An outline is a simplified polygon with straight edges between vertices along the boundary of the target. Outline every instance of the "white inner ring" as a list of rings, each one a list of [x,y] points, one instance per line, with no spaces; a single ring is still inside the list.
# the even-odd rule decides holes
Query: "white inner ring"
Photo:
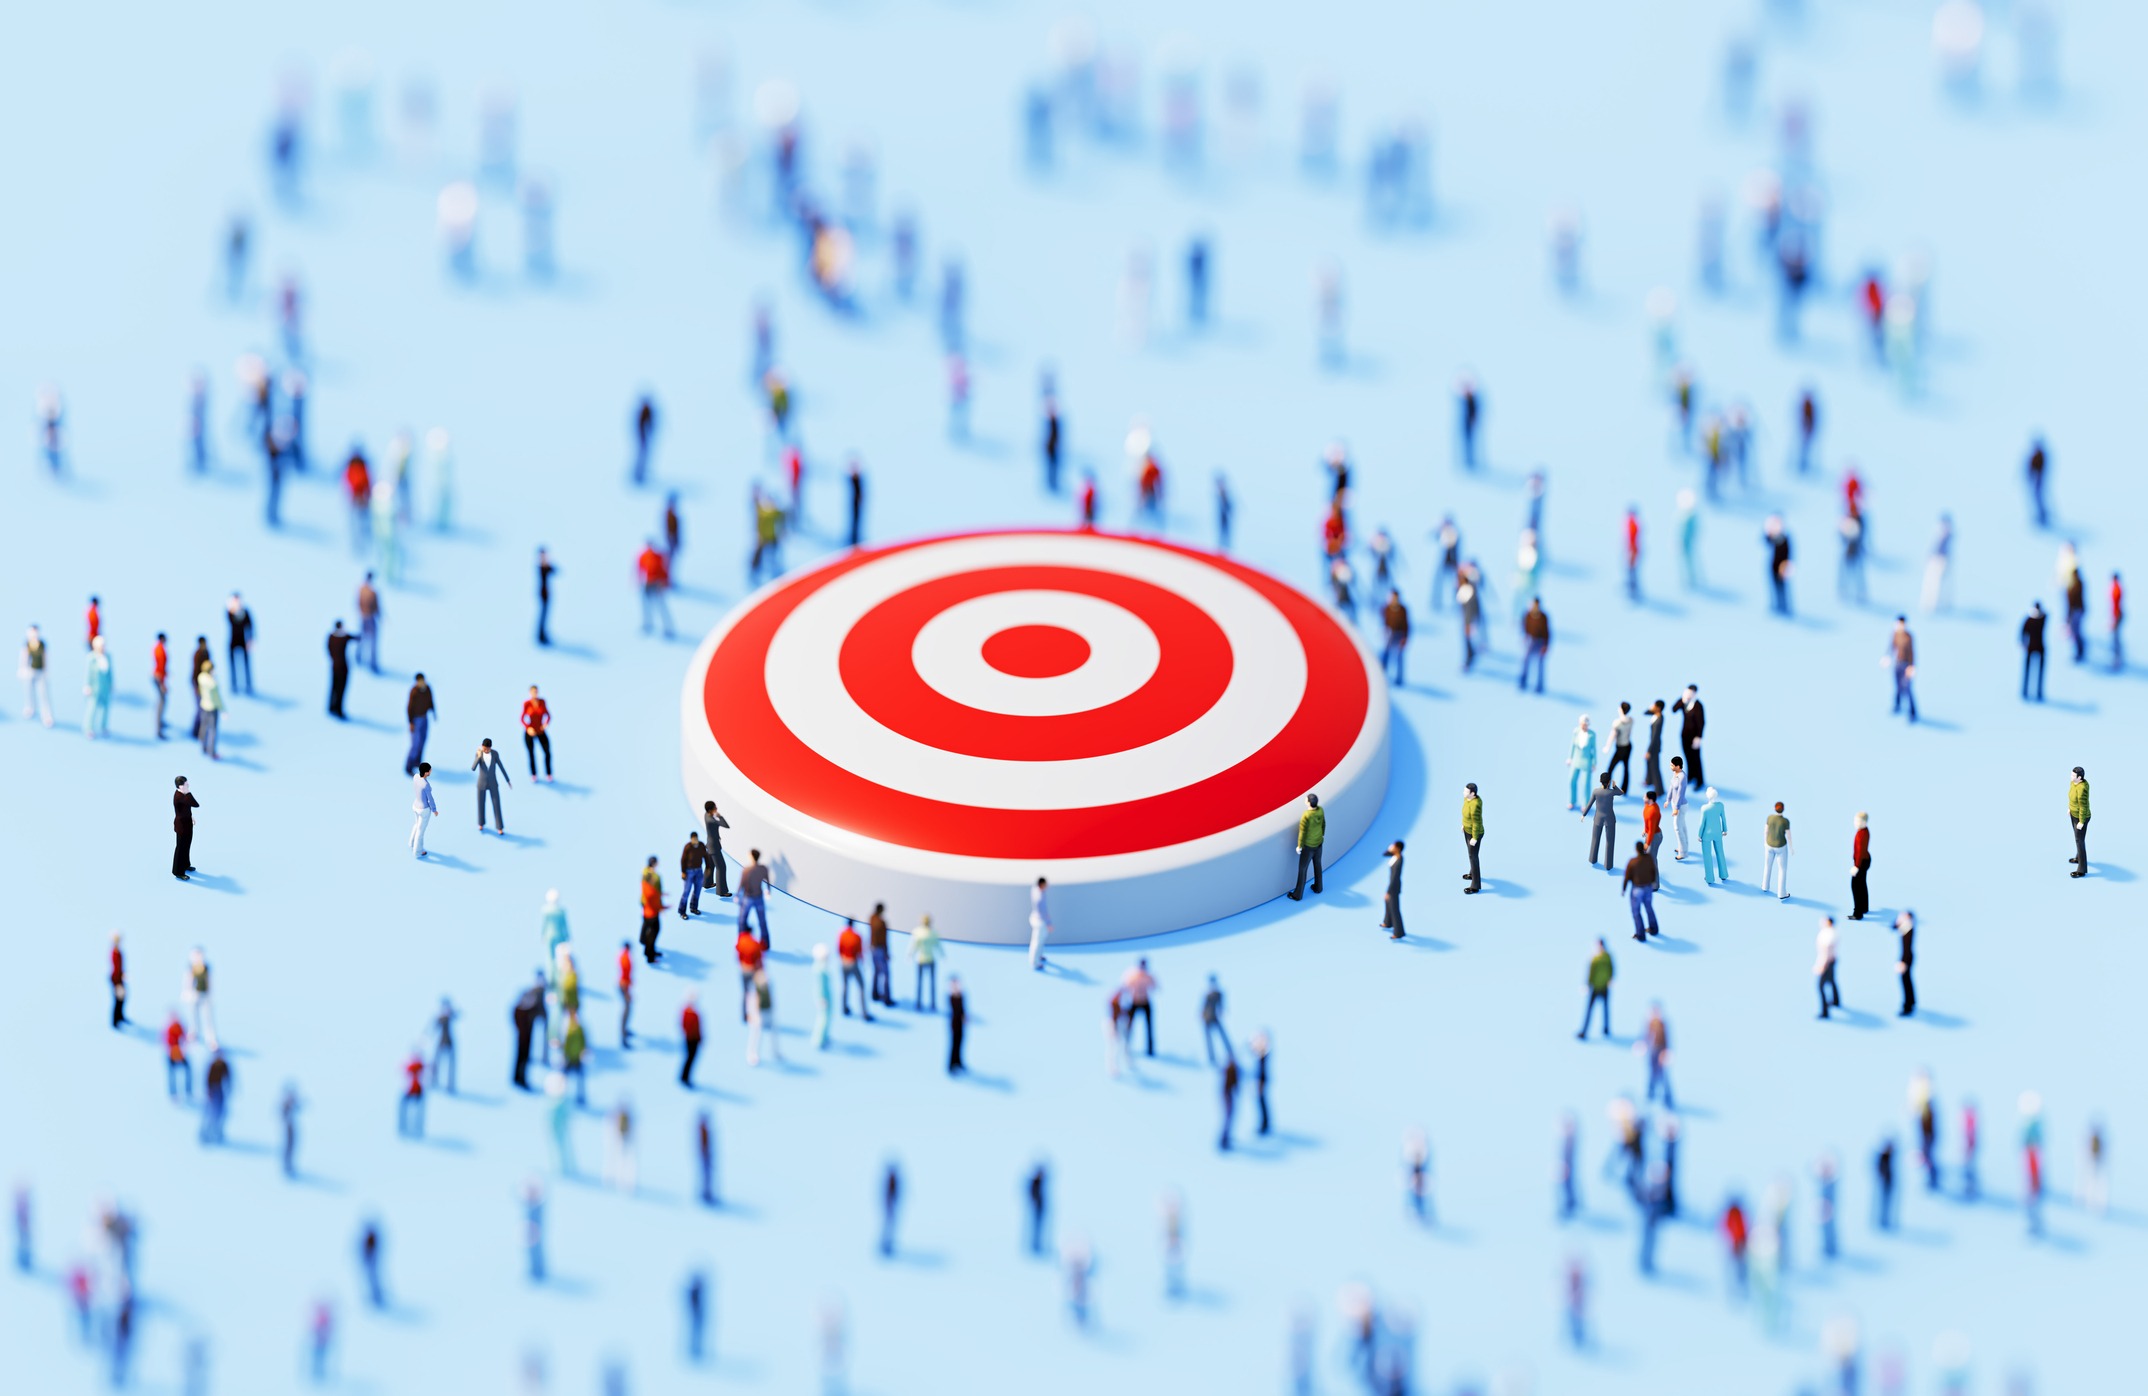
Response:
[[[1150,626],[1124,607],[1091,595],[1055,590],[1021,590],[978,596],[950,606],[921,627],[913,643],[912,662],[923,682],[952,701],[993,713],[1033,717],[1059,716],[1094,710],[1126,698],[1147,683],[1161,663],[1160,643]],[[1053,626],[1076,634],[1089,645],[1089,656],[1075,669],[1049,677],[1020,677],[992,667],[982,654],[989,638],[1013,627]]]
[[[822,586],[793,610],[771,639],[762,675],[771,706],[791,732],[822,757],[867,780],[907,794],[983,808],[1049,810],[1088,808],[1152,798],[1211,777],[1252,756],[1282,731],[1304,697],[1308,675],[1306,655],[1290,621],[1261,594],[1221,569],[1175,551],[1103,537],[1075,535],[978,536],[909,548],[865,564]],[[865,614],[889,597],[939,577],[988,568],[1027,565],[1084,567],[1135,577],[1171,591],[1206,613],[1224,631],[1234,659],[1232,675],[1215,704],[1187,726],[1145,746],[1080,760],[1023,762],[971,756],[928,746],[881,725],[845,696],[838,663],[842,641]]]

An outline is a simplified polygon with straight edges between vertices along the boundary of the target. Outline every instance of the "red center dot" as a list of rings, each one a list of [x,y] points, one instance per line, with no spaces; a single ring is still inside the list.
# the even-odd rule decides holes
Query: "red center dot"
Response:
[[[998,631],[986,639],[981,650],[982,658],[993,669],[1012,676],[1027,678],[1047,678],[1060,676],[1078,668],[1090,658],[1091,647],[1083,637],[1073,631],[1050,625],[1021,625]]]

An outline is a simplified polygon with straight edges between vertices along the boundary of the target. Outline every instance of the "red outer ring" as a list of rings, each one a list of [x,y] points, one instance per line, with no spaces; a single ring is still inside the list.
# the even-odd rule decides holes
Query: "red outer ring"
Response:
[[[943,854],[1014,860],[1042,860],[1121,855],[1179,844],[1231,829],[1296,801],[1340,764],[1362,729],[1371,704],[1365,664],[1353,640],[1334,619],[1282,582],[1229,559],[1155,540],[1102,535],[1167,550],[1219,569],[1254,589],[1282,612],[1304,647],[1308,671],[1307,689],[1291,719],[1268,745],[1214,776],[1145,800],[1071,810],[1003,810],[960,805],[892,790],[847,771],[808,748],[777,717],[760,676],[774,633],[800,603],[826,584],[868,562],[908,549],[951,541],[937,538],[858,552],[780,585],[734,622],[711,657],[703,688],[705,717],[726,758],[756,787],[806,816],[884,843]],[[1051,534],[1056,530],[1009,530],[991,536]]]
[[[1233,662],[1229,641],[1214,620],[1190,602],[1148,581],[1099,570],[1058,565],[984,568],[927,581],[882,601],[860,618],[840,647],[840,673],[848,697],[879,724],[927,746],[978,757],[1029,761],[1085,759],[1147,745],[1186,727],[1213,706],[1228,684]],[[1102,707],[1074,714],[1036,717],[989,712],[960,703],[931,688],[916,672],[911,653],[920,628],[946,609],[976,596],[1014,590],[1053,590],[1083,593],[1120,605],[1151,626],[1162,652],[1157,670],[1137,692]]]

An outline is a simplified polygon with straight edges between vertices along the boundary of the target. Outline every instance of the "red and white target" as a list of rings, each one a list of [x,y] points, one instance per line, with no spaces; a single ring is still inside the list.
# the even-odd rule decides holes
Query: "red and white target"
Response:
[[[1030,887],[1039,875],[1050,878],[1055,941],[1106,940],[1183,928],[1236,912],[1287,890],[1295,874],[1295,824],[1311,791],[1327,811],[1326,855],[1336,859],[1368,828],[1386,792],[1389,712],[1385,684],[1373,658],[1332,614],[1274,578],[1226,558],[1154,540],[1091,532],[1011,531],[948,536],[856,552],[769,585],[743,601],[699,647],[684,689],[684,778],[693,807],[714,798],[731,824],[730,850],[760,847],[778,888],[839,914],[863,917],[879,901],[899,928],[928,912],[943,935],[968,941],[1026,942]]]

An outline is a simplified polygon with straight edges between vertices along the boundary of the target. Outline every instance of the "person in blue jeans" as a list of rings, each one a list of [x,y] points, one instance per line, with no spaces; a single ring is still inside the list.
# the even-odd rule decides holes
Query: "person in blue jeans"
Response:
[[[690,832],[688,840],[682,851],[681,858],[682,890],[677,909],[681,918],[699,914],[699,896],[705,885],[708,850],[698,832]],[[765,933],[766,919],[763,909],[763,928]]]
[[[764,950],[769,949],[770,941],[765,896],[765,891],[769,878],[768,867],[762,863],[760,849],[750,849],[748,864],[741,872],[737,888],[738,926],[742,933],[749,929],[750,920],[757,915],[760,923],[759,940]]]
[[[1539,598],[1533,598],[1521,621],[1525,644],[1524,653],[1518,681],[1518,689],[1528,689],[1532,664],[1536,674],[1535,691],[1541,694],[1544,690],[1544,667],[1551,636],[1550,623]]]
[[[1723,839],[1727,831],[1727,819],[1723,805],[1716,789],[1711,786],[1707,790],[1698,833],[1705,880],[1711,887],[1718,881],[1728,882],[1727,864],[1723,850]]]
[[[1659,882],[1656,860],[1649,854],[1645,842],[1635,842],[1635,854],[1626,865],[1621,889],[1628,894],[1636,941],[1644,941],[1648,935],[1661,935],[1653,905],[1653,898]]]

